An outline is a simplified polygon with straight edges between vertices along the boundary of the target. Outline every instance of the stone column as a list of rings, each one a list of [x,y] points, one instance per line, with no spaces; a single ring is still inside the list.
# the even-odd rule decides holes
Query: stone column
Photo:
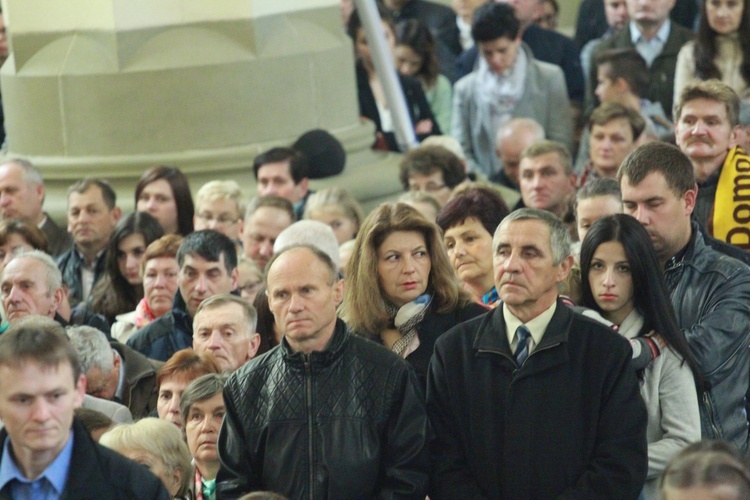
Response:
[[[132,187],[145,168],[157,164],[176,165],[190,176],[193,190],[211,178],[234,178],[243,185],[252,185],[252,172],[247,169],[256,153],[275,145],[286,145],[311,128],[325,128],[338,137],[352,154],[367,149],[372,139],[372,127],[359,121],[351,42],[342,29],[338,0],[67,0],[61,3],[44,0],[4,0],[4,15],[8,30],[11,55],[0,71],[9,156],[26,157],[42,169],[48,191],[60,195],[72,181],[91,174],[112,180],[124,208],[132,207]],[[59,213],[65,204],[64,196],[49,197],[45,207]]]

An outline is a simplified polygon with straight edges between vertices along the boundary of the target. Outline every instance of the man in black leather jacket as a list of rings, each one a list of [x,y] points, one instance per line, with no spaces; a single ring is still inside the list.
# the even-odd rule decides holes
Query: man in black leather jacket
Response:
[[[742,452],[747,452],[748,424],[745,397],[748,392],[750,377],[750,267],[710,247],[694,221],[690,217],[695,205],[697,190],[691,162],[678,148],[662,143],[651,143],[636,149],[623,163],[618,174],[622,191],[624,210],[638,219],[649,233],[658,255],[664,263],[666,279],[678,322],[701,368],[706,390],[699,397],[703,438],[721,439],[731,442]]]
[[[253,359],[235,372],[224,387],[226,412],[218,443],[221,466],[217,479],[218,498],[235,498],[252,491],[269,490],[294,498],[404,498],[424,499],[427,489],[429,466],[426,446],[427,420],[423,396],[407,363],[383,347],[347,332],[345,324],[336,318],[336,308],[343,296],[343,283],[329,257],[313,247],[297,246],[283,250],[270,261],[266,278],[270,309],[284,333],[282,343],[261,357]]]

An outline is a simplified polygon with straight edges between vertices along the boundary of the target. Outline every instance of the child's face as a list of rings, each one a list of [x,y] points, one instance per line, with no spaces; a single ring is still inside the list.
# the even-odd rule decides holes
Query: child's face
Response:
[[[595,89],[595,93],[601,103],[608,102],[619,102],[621,93],[610,76],[610,64],[602,64],[597,69],[597,85]]]

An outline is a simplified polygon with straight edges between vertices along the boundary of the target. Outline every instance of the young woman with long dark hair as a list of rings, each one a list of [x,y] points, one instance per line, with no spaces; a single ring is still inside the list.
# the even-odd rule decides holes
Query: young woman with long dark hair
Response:
[[[697,389],[701,384],[699,369],[685,339],[679,330],[663,276],[663,271],[647,232],[635,218],[622,214],[616,214],[599,219],[591,227],[583,241],[581,251],[582,291],[583,305],[597,311],[606,319],[618,326],[620,334],[631,340],[647,338],[647,342],[631,342],[636,352],[639,345],[653,352],[653,360],[644,368],[637,370],[641,382],[641,394],[646,404],[648,413],[648,474],[644,492],[647,498],[657,498],[659,476],[673,456],[689,444],[701,439],[701,426],[698,405]],[[660,349],[658,336],[665,346]]]
[[[134,310],[139,301],[143,298],[143,279],[141,273],[141,263],[148,245],[164,234],[162,228],[154,217],[144,212],[134,212],[122,218],[117,224],[109,242],[105,265],[105,273],[94,286],[91,295],[91,311],[104,316],[110,324],[114,323],[116,316]]]
[[[676,100],[685,86],[693,80],[719,79],[731,87],[741,96],[750,86],[750,11],[745,0],[704,0],[702,4],[698,32],[695,40],[684,45],[678,56],[674,84],[674,96]]]

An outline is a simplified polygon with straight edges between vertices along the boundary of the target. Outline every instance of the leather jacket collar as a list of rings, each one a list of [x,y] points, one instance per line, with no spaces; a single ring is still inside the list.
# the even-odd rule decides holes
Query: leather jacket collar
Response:
[[[700,255],[706,246],[705,241],[698,226],[697,222],[691,220],[691,236],[687,246],[683,249],[674,257],[670,258],[665,267],[665,272],[671,271],[679,267],[684,264],[688,264],[692,263],[696,255]]]
[[[343,351],[350,334],[347,330],[346,325],[341,319],[337,319],[332,336],[328,343],[323,351],[316,351],[309,354],[305,354],[293,351],[285,336],[282,340],[281,348],[283,352],[284,361],[290,365],[302,369],[307,362],[314,368],[318,367],[322,368],[331,365],[338,358]]]

